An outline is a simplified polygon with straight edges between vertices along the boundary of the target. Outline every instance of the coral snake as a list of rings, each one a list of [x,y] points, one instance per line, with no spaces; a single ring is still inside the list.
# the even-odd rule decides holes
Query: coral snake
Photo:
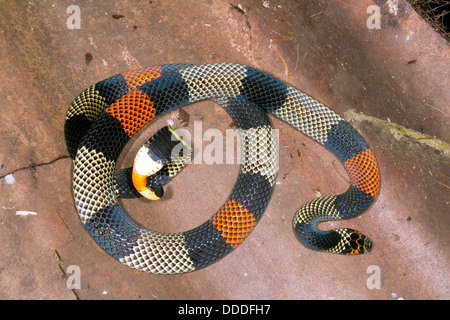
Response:
[[[75,204],[80,218],[86,229],[98,245],[121,263],[143,271],[164,274],[190,272],[207,266],[228,254],[240,244],[256,226],[267,206],[274,187],[278,168],[278,151],[267,113],[271,113],[329,149],[341,161],[351,180],[351,185],[345,193],[334,196],[322,196],[305,203],[294,216],[294,229],[299,239],[308,247],[312,249],[342,254],[360,254],[370,251],[372,243],[366,236],[355,230],[344,228],[323,231],[316,228],[318,222],[352,218],[368,209],[380,192],[380,173],[374,154],[359,133],[337,114],[315,99],[263,72],[247,66],[234,64],[209,64],[203,65],[169,64],[144,68],[112,76],[89,87],[76,98],[68,110],[65,121],[66,144],[73,162],[73,191]],[[161,233],[144,228],[130,218],[119,205],[118,198],[144,195],[150,198],[160,198],[161,188],[184,167],[188,154],[181,152],[174,156],[167,151],[176,145],[167,141],[181,142],[179,137],[168,139],[173,133],[172,128],[162,128],[141,150],[139,168],[116,169],[116,162],[123,148],[135,133],[152,119],[176,108],[205,99],[213,100],[225,108],[239,129],[242,146],[242,162],[236,184],[227,200],[209,220],[189,231],[177,233]]]

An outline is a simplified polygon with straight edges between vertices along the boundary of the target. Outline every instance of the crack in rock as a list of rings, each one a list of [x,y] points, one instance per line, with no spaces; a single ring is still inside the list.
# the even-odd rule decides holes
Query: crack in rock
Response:
[[[32,164],[28,166],[16,169],[3,175],[0,175],[0,180],[5,178],[17,172],[24,170],[33,170],[38,167],[49,165],[54,163],[62,159],[65,159],[70,157],[67,155],[61,155],[55,159],[48,162],[46,162],[38,164]]]

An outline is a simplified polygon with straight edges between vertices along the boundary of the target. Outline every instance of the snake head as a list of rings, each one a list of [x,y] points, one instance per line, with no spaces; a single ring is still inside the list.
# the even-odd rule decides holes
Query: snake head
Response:
[[[147,178],[153,175],[162,169],[169,161],[173,160],[172,153],[176,146],[181,143],[190,150],[189,146],[181,138],[170,126],[165,126],[154,134],[139,150],[135,159],[132,172],[132,181],[135,188],[141,195],[150,200],[159,200],[163,194],[163,189],[161,185],[152,188],[147,185]]]

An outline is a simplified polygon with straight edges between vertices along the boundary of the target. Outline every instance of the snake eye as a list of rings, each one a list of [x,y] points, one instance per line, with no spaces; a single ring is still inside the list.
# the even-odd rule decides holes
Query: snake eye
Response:
[[[161,198],[162,198],[163,194],[164,194],[164,190],[162,186],[160,185],[159,185],[155,187],[154,192],[156,197]]]

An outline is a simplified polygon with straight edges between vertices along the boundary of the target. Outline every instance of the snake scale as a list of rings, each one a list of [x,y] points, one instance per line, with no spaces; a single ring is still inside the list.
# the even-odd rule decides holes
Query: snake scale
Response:
[[[366,236],[355,230],[344,228],[323,231],[316,228],[318,222],[351,218],[365,211],[374,202],[380,191],[380,173],[374,154],[359,133],[337,114],[308,95],[263,72],[247,66],[232,64],[208,64],[202,65],[168,64],[144,68],[112,76],[89,87],[76,98],[67,112],[64,129],[67,147],[73,162],[73,191],[76,208],[83,224],[96,243],[110,255],[127,266],[152,273],[166,274],[190,272],[207,266],[228,254],[240,244],[256,226],[267,206],[273,190],[278,169],[278,150],[274,143],[272,128],[266,113],[273,114],[324,146],[336,155],[347,171],[351,181],[349,189],[341,195],[318,197],[302,205],[294,217],[293,227],[298,237],[308,248],[342,254],[361,254],[369,251],[373,245]],[[205,99],[213,100],[225,108],[239,129],[242,145],[242,162],[237,181],[227,200],[208,221],[189,231],[178,233],[161,233],[144,228],[134,221],[121,209],[118,200],[122,193],[120,185],[130,173],[129,169],[116,170],[116,162],[123,148],[137,131],[154,118],[176,108]],[[184,166],[170,161],[153,177],[164,185]]]

